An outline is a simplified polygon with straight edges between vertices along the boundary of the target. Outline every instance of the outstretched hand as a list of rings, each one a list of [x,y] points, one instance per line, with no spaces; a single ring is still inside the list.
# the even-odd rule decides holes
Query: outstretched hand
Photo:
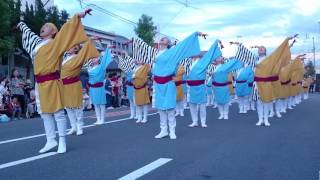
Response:
[[[205,39],[207,39],[205,38],[209,35],[201,32],[198,32],[198,35],[201,36]]]
[[[298,37],[299,34],[295,34],[295,35],[288,38],[291,40]]]
[[[232,44],[238,45],[241,43],[237,42],[230,41],[230,43],[229,41],[230,45],[234,45]]]
[[[90,9],[86,9],[84,12],[78,13],[78,15],[80,18],[84,18],[87,14],[92,15],[91,13],[92,9],[88,8]]]

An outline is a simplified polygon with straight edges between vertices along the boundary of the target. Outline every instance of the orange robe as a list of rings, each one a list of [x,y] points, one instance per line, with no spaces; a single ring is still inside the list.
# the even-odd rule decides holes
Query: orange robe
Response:
[[[34,63],[34,75],[45,75],[53,73],[60,71],[60,68],[63,54],[74,46],[83,42],[87,40],[88,38],[79,17],[76,15],[63,25],[61,29],[56,35],[54,39],[48,43],[42,46],[37,52],[35,56]],[[47,81],[40,83],[36,83],[39,91],[40,105],[42,113],[52,113],[56,112],[64,107],[62,100],[62,82],[58,79]]]
[[[288,42],[290,38],[286,38],[282,43],[275,51],[263,60],[258,64],[257,65],[255,71],[255,76],[261,78],[268,78],[275,77],[275,79],[277,79],[279,75],[281,68],[288,64],[290,60],[289,56],[291,56]],[[257,86],[261,100],[265,102],[269,102],[274,100],[280,97],[280,90],[281,84],[279,80],[273,80],[271,81],[256,81]]]
[[[176,84],[176,93],[177,91],[176,100],[179,101],[180,101],[184,99],[184,97],[183,84],[181,83],[183,79],[184,71],[184,69],[182,65],[179,65],[176,75],[173,78],[173,79]]]
[[[291,90],[290,95],[293,96],[297,95],[298,94],[302,91],[302,87],[301,84],[298,83],[303,80],[304,68],[303,63],[302,63],[300,58],[296,57],[292,64],[291,73]]]
[[[150,66],[147,64],[143,65],[142,65],[136,69],[135,70],[133,76],[133,80],[135,100],[136,105],[146,105],[150,103],[150,101],[148,89],[148,84],[147,86],[148,80],[148,74],[150,71]]]
[[[291,70],[292,64],[289,64],[280,69],[279,79],[281,84],[279,92],[280,92],[280,97],[278,98],[286,98],[290,96],[290,91],[291,81],[290,77],[291,79]]]
[[[99,55],[99,53],[94,45],[91,40],[88,40],[84,45],[78,54],[70,58],[67,62],[62,64],[61,70],[60,77],[63,83],[63,89],[62,87],[63,92],[62,95],[63,103],[64,107],[69,108],[78,108],[82,107],[82,87],[79,77],[80,79],[80,72],[83,64],[88,60],[92,58],[100,56]],[[78,81],[71,83],[66,83],[66,81],[74,79],[78,77]]]

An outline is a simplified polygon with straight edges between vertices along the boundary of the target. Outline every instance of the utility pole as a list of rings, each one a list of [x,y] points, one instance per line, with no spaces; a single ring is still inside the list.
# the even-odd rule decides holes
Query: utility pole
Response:
[[[316,38],[312,37],[313,45],[313,50],[312,48],[313,52],[313,60],[314,68],[316,68],[315,59],[315,40],[314,39]]]

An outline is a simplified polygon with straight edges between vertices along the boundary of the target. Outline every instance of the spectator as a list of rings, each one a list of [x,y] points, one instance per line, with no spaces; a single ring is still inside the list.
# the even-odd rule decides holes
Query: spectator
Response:
[[[34,90],[32,90],[28,93],[30,93],[28,100],[27,108],[27,112],[26,114],[27,118],[33,117],[35,115],[36,109],[36,99]]]
[[[12,97],[16,97],[21,107],[22,112],[26,112],[24,111],[25,103],[24,88],[26,84],[25,83],[19,76],[19,71],[17,69],[13,69],[11,73],[11,76],[10,89],[12,93]]]
[[[13,97],[12,102],[11,102],[13,111],[12,118],[15,119],[16,114],[19,120],[20,118],[21,120],[21,114],[22,110],[20,102],[19,102],[17,97]]]
[[[105,81],[105,85],[106,99],[106,103],[107,101],[106,107],[109,108],[111,107],[112,94],[112,90],[111,81],[112,76],[113,75],[109,74]]]

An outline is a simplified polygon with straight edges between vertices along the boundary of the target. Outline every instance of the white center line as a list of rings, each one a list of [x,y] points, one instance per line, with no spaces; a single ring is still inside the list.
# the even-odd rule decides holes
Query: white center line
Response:
[[[55,155],[59,154],[56,152],[49,152],[51,153],[47,153],[31,157],[15,161],[3,164],[0,165],[0,169],[2,169],[14,166],[21,164],[22,164],[33,161],[44,158]]]
[[[36,134],[38,135],[34,135],[18,138],[12,139],[0,141],[0,145],[3,144],[4,144],[20,141],[31,139],[39,137],[45,136],[45,134]],[[104,124],[109,124],[119,122],[131,120],[133,119],[128,118],[124,118],[122,119],[121,119],[110,121],[105,122]],[[82,128],[87,128],[96,126],[98,125],[90,124],[92,125],[87,125]],[[152,113],[150,114],[147,115],[149,116],[157,114],[158,113]]]
[[[173,159],[165,158],[159,158],[159,159],[145,166],[130,173],[118,179],[119,180],[134,180],[154,170],[167,163],[171,161]]]

